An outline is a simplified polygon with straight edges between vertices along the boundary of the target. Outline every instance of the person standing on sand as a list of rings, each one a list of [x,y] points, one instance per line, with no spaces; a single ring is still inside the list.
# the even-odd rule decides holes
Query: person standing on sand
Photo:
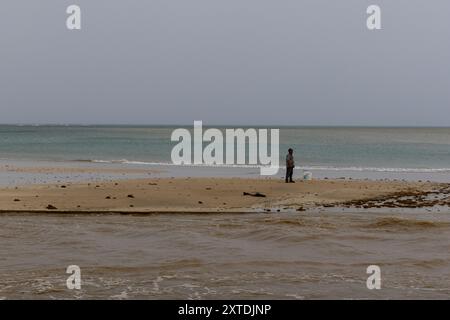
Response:
[[[288,153],[286,157],[286,175],[285,182],[288,183],[288,182],[293,183],[295,182],[292,178],[295,165],[293,154],[293,149],[291,148],[289,148]]]

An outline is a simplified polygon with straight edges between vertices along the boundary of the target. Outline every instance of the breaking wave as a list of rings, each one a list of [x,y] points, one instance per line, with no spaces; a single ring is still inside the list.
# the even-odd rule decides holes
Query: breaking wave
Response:
[[[325,171],[346,172],[370,172],[415,173],[450,173],[450,168],[414,168],[382,167],[345,166],[344,167],[330,166],[302,166],[294,168],[297,170]],[[97,159],[91,160],[76,160],[74,161],[81,162],[102,163],[132,165],[166,166],[204,167],[233,168],[258,168],[262,167],[261,165],[233,164],[190,164],[178,165],[168,162],[137,161],[124,159],[114,160],[105,160]],[[280,166],[279,169],[284,169],[284,166]]]

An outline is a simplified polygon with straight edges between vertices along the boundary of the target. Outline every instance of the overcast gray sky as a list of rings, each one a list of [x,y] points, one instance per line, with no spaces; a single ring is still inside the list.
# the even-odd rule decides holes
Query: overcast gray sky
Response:
[[[450,125],[450,1],[446,0],[306,0],[49,0],[2,0],[0,4],[0,123],[46,123],[191,124],[194,119],[203,120],[206,124],[293,125]],[[71,4],[79,4],[82,10],[82,31],[66,30],[66,7]],[[366,27],[366,9],[372,3],[382,7],[382,31],[369,31]]]

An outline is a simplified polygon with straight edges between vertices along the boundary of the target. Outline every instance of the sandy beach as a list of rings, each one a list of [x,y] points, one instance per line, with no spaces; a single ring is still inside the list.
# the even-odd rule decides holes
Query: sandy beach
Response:
[[[353,180],[346,179],[302,181],[286,184],[283,180],[272,178],[203,178],[172,178],[126,179],[107,181],[89,181],[85,182],[34,184],[23,186],[4,187],[0,189],[0,212],[57,212],[80,213],[100,213],[105,212],[134,213],[219,212],[258,212],[281,211],[302,211],[319,207],[392,208],[412,208],[442,206],[449,206],[449,184],[424,182]],[[40,169],[36,168],[32,172],[42,172],[51,173],[51,168]],[[64,173],[64,169],[58,168],[54,172]],[[66,171],[73,173],[77,168],[73,168]],[[125,174],[125,169],[115,172]],[[106,171],[101,169],[98,173]]]

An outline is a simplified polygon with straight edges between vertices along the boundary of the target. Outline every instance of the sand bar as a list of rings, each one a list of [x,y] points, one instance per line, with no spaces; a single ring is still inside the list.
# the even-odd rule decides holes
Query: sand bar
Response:
[[[299,181],[293,184],[287,184],[277,179],[196,178],[155,178],[151,179],[124,180],[116,181],[34,185],[0,188],[0,212],[30,212],[111,213],[194,212],[260,212],[278,210],[302,210],[319,206],[333,206],[338,205],[362,207],[383,205],[383,203],[413,207],[423,204],[429,194],[442,194],[438,202],[429,203],[444,205],[448,204],[449,185],[425,182],[350,180],[327,180]],[[413,196],[415,200],[403,199]]]

